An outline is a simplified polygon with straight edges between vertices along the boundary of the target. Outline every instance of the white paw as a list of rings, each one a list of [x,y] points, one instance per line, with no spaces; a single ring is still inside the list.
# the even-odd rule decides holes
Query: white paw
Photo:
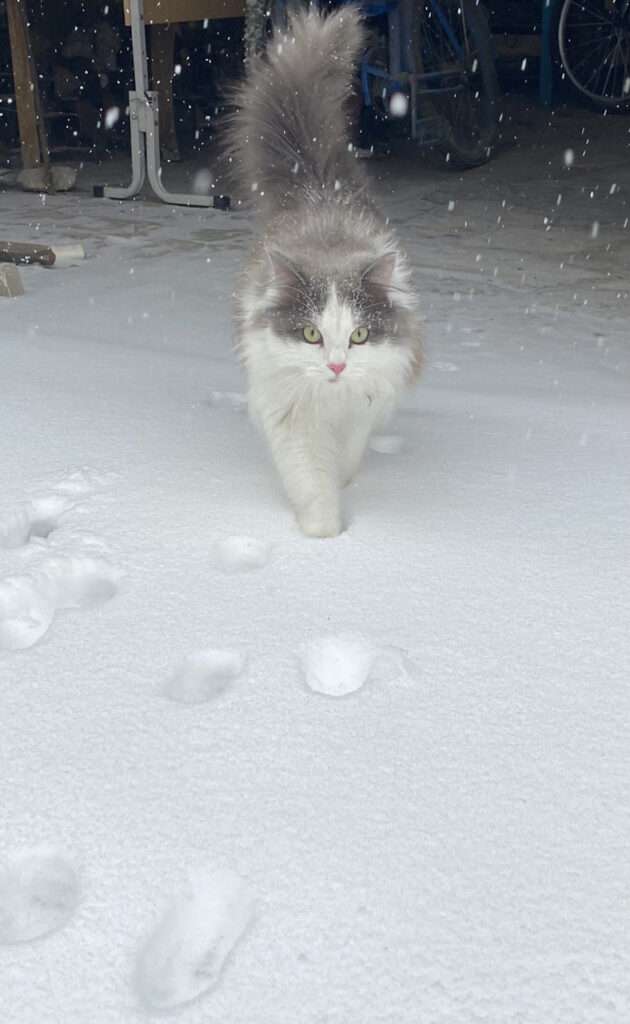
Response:
[[[341,515],[337,507],[326,506],[318,501],[297,512],[298,522],[302,531],[306,536],[318,538],[330,538],[338,536],[342,531]]]
[[[254,907],[252,895],[243,880],[231,870],[211,872],[200,869],[190,873],[186,889],[172,903],[140,952],[137,963],[136,980],[138,991],[145,1004],[154,1010],[168,1010],[193,1000],[217,984],[226,959],[252,920]]]

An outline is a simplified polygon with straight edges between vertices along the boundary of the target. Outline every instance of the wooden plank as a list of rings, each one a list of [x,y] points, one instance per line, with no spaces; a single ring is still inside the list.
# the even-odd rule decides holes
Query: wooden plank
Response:
[[[46,266],[53,266],[55,262],[55,254],[51,248],[45,246],[16,242],[0,240],[0,263],[7,263],[26,264],[37,263]]]
[[[85,251],[81,243],[58,245],[52,247],[35,244],[0,240],[0,264],[11,263],[21,265],[37,264],[47,267],[64,267],[75,265],[85,258]]]
[[[24,169],[39,167],[44,161],[41,146],[40,127],[38,123],[37,97],[38,93],[37,82],[29,45],[28,26],[24,0],[6,0],[16,106],[20,138],[22,162]]]
[[[245,0],[144,0],[144,19],[146,24],[161,24],[169,22],[179,22],[209,20],[244,17],[245,11]],[[129,0],[124,0],[125,25],[130,25],[130,5]]]
[[[168,24],[152,24],[149,28],[151,80],[152,86],[158,93],[159,103],[159,126],[161,147],[165,156],[174,160],[180,160],[176,130],[173,101],[174,46],[175,42],[175,23]]]

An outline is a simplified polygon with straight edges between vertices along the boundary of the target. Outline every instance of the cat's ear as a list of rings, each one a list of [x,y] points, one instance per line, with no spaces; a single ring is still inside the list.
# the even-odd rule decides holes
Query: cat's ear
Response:
[[[277,249],[265,248],[268,265],[270,280],[270,284],[276,285],[282,290],[294,290],[297,288],[302,288],[306,283],[304,278],[299,270],[292,261]]]
[[[396,269],[397,255],[395,252],[388,252],[374,261],[366,267],[361,276],[361,280],[364,285],[374,285],[382,288],[386,290],[392,286]]]

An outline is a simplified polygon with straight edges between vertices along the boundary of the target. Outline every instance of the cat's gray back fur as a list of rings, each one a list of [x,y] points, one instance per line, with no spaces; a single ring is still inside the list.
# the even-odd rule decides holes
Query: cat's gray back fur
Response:
[[[350,143],[348,102],[352,94],[356,64],[366,41],[360,12],[350,4],[325,17],[313,9],[292,13],[286,32],[275,32],[265,55],[254,59],[235,97],[238,108],[228,132],[228,149],[244,192],[254,195],[264,236],[254,249],[245,272],[245,292],[265,287],[269,277],[269,263],[265,253],[276,251],[311,278],[345,279],[398,246],[389,228],[369,197],[365,171]],[[237,297],[238,320],[242,321],[245,293],[240,288]]]
[[[227,132],[227,148],[243,187],[254,192],[263,220],[267,221],[282,211],[324,202],[367,204],[365,173],[348,144],[348,105],[352,92],[355,65],[364,45],[365,35],[359,12],[354,6],[345,6],[331,16],[323,17],[314,10],[295,12],[290,16],[287,31],[275,31],[265,54],[254,59],[249,66],[246,78],[236,89],[234,99],[238,109]]]

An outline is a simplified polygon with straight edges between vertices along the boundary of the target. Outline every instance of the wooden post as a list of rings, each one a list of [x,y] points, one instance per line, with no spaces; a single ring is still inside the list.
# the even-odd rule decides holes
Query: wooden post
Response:
[[[22,163],[24,169],[31,169],[43,166],[47,171],[49,166],[49,157],[44,123],[41,110],[37,77],[31,51],[26,6],[26,0],[6,0],[16,106],[20,137]]]
[[[173,100],[174,51],[175,37],[175,23],[151,24],[149,28],[150,50],[150,62],[152,86],[159,94],[159,126],[161,145],[164,155],[168,159],[176,161],[180,159],[175,122]]]

